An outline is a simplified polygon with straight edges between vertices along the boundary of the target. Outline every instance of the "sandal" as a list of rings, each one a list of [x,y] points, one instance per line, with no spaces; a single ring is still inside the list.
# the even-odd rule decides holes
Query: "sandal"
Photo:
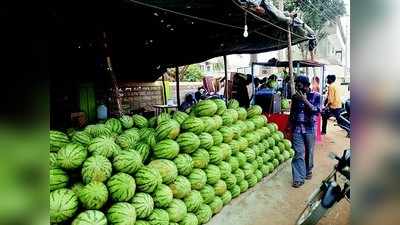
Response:
[[[312,179],[312,173],[308,174],[307,174],[305,178],[305,179],[310,180]]]
[[[304,182],[296,181],[294,183],[293,181],[292,187],[297,188],[298,188],[304,184]]]

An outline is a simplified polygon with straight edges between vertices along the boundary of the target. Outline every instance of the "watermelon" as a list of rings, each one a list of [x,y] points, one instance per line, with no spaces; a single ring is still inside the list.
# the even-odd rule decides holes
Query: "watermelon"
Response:
[[[207,177],[207,184],[213,185],[214,184],[218,182],[218,179],[219,181],[221,177],[221,173],[219,167],[215,165],[211,164],[210,164],[205,168],[204,172],[206,173]]]
[[[193,161],[189,154],[179,154],[178,155],[174,160],[174,162],[178,170],[178,174],[181,175],[186,176],[190,174],[192,172],[193,168]]]
[[[214,119],[212,118],[214,117],[202,117],[200,118],[203,122],[204,126],[204,132],[210,133],[216,129],[217,129],[217,125]]]
[[[215,195],[220,196],[221,196],[226,192],[227,188],[227,187],[226,183],[222,180],[218,180],[217,183],[215,183],[213,187],[214,187]]]
[[[217,115],[216,115],[212,117],[214,121],[215,127],[214,125],[214,129],[220,129],[218,128],[222,127],[223,123],[223,120],[221,116]]]
[[[224,112],[230,114],[231,118],[232,116],[233,122],[233,123],[237,121],[238,119],[238,112],[234,109],[228,109]]]
[[[211,203],[215,197],[215,192],[213,187],[209,185],[205,185],[200,191],[201,197],[202,195],[203,201],[206,205],[207,204]]]
[[[114,175],[107,181],[107,187],[110,193],[112,199],[116,202],[125,202],[130,200],[134,195],[136,190],[136,186],[135,181],[133,177],[127,174],[123,173],[118,173]]]
[[[220,196],[220,197],[222,201],[224,206],[228,204],[232,199],[232,195],[230,191],[228,189],[224,194]]]
[[[166,209],[169,215],[169,218],[171,222],[179,222],[183,220],[186,217],[187,213],[187,208],[185,204],[182,200],[178,199],[173,199],[171,203],[169,205],[167,209]]]
[[[135,208],[137,216],[137,218],[143,219],[149,216],[152,212],[154,207],[154,203],[153,199],[149,194],[145,193],[136,193],[132,199],[131,198],[131,203]]]
[[[239,137],[237,141],[239,142],[239,151],[242,151],[246,149],[249,145],[248,141],[246,141],[248,140],[242,137]]]
[[[82,204],[83,207],[87,209],[100,209],[107,202],[108,198],[108,191],[106,185],[100,182],[94,181],[93,181],[82,188],[79,193],[79,199]]]
[[[256,159],[258,165],[258,169],[262,164],[263,166],[264,161],[262,157],[258,156]]]
[[[167,121],[171,120],[171,116],[166,112],[163,112],[157,116],[157,125],[159,125],[164,122]]]
[[[147,144],[142,142],[138,142],[133,149],[140,154],[141,158],[142,158],[142,162],[146,162],[149,156],[150,152],[150,146]]]
[[[76,182],[78,183],[74,183],[71,187],[71,190],[75,193],[78,198],[81,191],[84,187],[84,185],[80,182]]]
[[[66,172],[65,173],[62,169],[56,168],[51,168],[49,174],[49,181],[50,191],[51,191],[66,187],[68,183],[69,179],[69,178]]]
[[[289,149],[290,156],[291,158],[294,157],[295,153],[296,152],[292,149]]]
[[[244,165],[247,160],[247,158],[245,154],[241,152],[239,152],[235,155],[238,160],[239,164],[239,167],[242,167]]]
[[[271,156],[270,155],[266,153],[262,153],[261,157],[263,161],[263,164],[265,164],[271,160]]]
[[[273,153],[274,151],[275,157],[275,158],[279,157],[280,153],[280,149],[276,146],[273,146],[272,149]]]
[[[235,123],[235,116],[237,116],[237,113],[234,115],[230,112],[228,110],[226,111],[221,115],[222,121],[222,125],[225,126],[229,126],[233,124],[234,121]]]
[[[268,127],[265,126],[265,127],[260,128],[263,133],[264,133],[265,137],[263,138],[266,138],[270,136],[271,134],[271,132]]]
[[[245,179],[248,179],[250,176],[251,175],[254,173],[254,168],[252,164],[246,162],[241,168],[243,170]]]
[[[141,155],[136,151],[122,151],[115,157],[114,158],[112,164],[114,168],[116,171],[131,174],[133,174],[143,165]]]
[[[227,108],[225,101],[221,99],[213,99],[214,103],[217,105],[217,109],[216,114],[218,115],[222,115],[224,113]]]
[[[278,129],[278,127],[276,123],[267,123],[266,125],[271,132],[272,133],[277,131]]]
[[[180,145],[178,145],[179,142],[179,136],[177,140],[178,142],[178,143],[173,140],[169,139],[163,140],[158,143],[157,144],[154,148],[153,151],[154,156],[157,158],[173,159],[174,158],[178,155],[181,148],[180,149]]]
[[[105,124],[97,124],[95,125],[88,125],[85,129],[85,131],[89,132],[90,134],[93,138],[101,136],[110,136],[112,132]]]
[[[227,108],[230,109],[238,109],[239,107],[239,102],[235,99],[230,99],[228,102]]]
[[[206,204],[202,204],[199,208],[195,213],[196,216],[198,220],[199,225],[200,224],[204,224],[208,222],[211,218],[212,216],[212,212],[211,208],[207,205]]]
[[[235,198],[239,196],[241,192],[240,186],[238,185],[234,185],[229,191],[231,192],[232,198]]]
[[[233,156],[228,160],[229,165],[230,163],[231,170],[232,172],[236,171],[239,167],[239,161],[237,157]]]
[[[84,146],[85,146],[89,145],[91,141],[91,137],[89,133],[84,131],[76,131],[72,137],[72,141],[76,143],[78,143]]]
[[[288,150],[292,148],[292,144],[290,140],[286,139],[283,139],[282,141],[284,145],[286,150]]]
[[[69,139],[67,135],[65,133],[58,131],[52,130],[51,129],[49,133],[50,135],[50,150],[53,151],[57,151],[62,147],[68,143],[69,143]]]
[[[223,142],[226,143],[230,143],[232,141],[234,134],[233,130],[229,127],[224,126],[219,129],[219,130],[221,133],[223,137]]]
[[[212,163],[216,164],[222,161],[224,156],[224,152],[223,152],[222,148],[221,148],[217,146],[212,146],[208,151],[210,158],[210,163]]]
[[[231,189],[235,184],[236,186],[237,181],[236,176],[232,174],[229,174],[224,180],[226,184],[227,188],[227,189]]]
[[[249,187],[249,185],[247,181],[245,180],[243,180],[238,183],[238,184],[240,188],[240,192],[242,193],[247,191]]]
[[[274,169],[278,167],[280,163],[278,159],[276,159],[276,158],[272,160],[272,163],[274,167]]]
[[[270,149],[269,149],[265,152],[270,156],[270,160],[268,161],[272,161],[275,157],[278,157],[276,156],[274,151]]]
[[[183,124],[181,123],[188,117],[190,116],[187,113],[179,111],[175,111],[177,112],[174,112],[173,117],[173,119],[177,121],[179,124]]]
[[[118,154],[121,149],[120,148],[114,141],[114,138],[105,136],[100,136],[102,137],[98,137],[94,138],[88,148],[88,151],[94,155],[100,155],[104,156],[108,158],[112,157]]]
[[[221,161],[218,165],[218,166],[220,170],[221,175],[221,179],[226,179],[231,173],[231,167],[229,163],[224,161]]]
[[[242,171],[244,170],[238,169],[233,173],[235,175],[237,182],[237,184],[243,180],[245,176],[244,172]]]
[[[188,176],[188,179],[191,184],[191,189],[194,190],[201,190],[206,184],[207,180],[207,176],[205,172],[203,170],[199,169],[193,169],[192,173]]]
[[[269,173],[273,172],[275,168],[274,163],[270,162],[265,165],[267,165],[269,169]]]
[[[237,110],[238,115],[238,119],[242,121],[245,121],[247,117],[247,112],[245,108],[241,107],[240,106]]]
[[[254,150],[250,148],[248,148],[244,150],[243,153],[245,154],[246,158],[247,161],[250,162],[254,161],[256,158],[256,154]]]
[[[134,124],[135,127],[142,128],[148,127],[148,120],[144,117],[140,115],[136,114],[132,116],[132,117]]]
[[[208,133],[202,132],[204,133],[201,133],[198,137],[200,141],[200,147],[202,148],[209,149],[214,145],[213,136]]]
[[[156,138],[159,142],[160,141],[167,138],[174,139],[178,136],[180,131],[180,127],[179,123],[174,120],[166,120],[166,121],[159,123],[159,124],[156,129]]]
[[[148,218],[147,218],[150,223],[150,225],[169,225],[169,216],[166,210],[155,208],[153,211]]]
[[[206,167],[208,165],[210,158],[208,151],[204,149],[200,148],[191,154],[191,155],[193,162],[193,166],[194,168],[198,168],[202,169]]]
[[[252,146],[257,143],[257,138],[255,133],[253,132],[251,133],[246,133],[244,136],[244,137],[247,141],[249,146]]]
[[[248,120],[245,121],[246,127],[246,131],[249,132],[254,131],[255,129],[255,125],[252,121]]]
[[[258,169],[255,171],[255,175],[257,179],[257,182],[260,182],[263,176],[263,173],[259,170]]]
[[[213,215],[217,214],[218,213],[222,210],[223,204],[223,203],[220,197],[216,196],[212,202],[210,203],[209,204],[210,207],[213,213]]]
[[[282,155],[278,155],[279,164],[283,163],[285,160],[284,156]]]
[[[132,148],[136,145],[137,141],[138,141],[137,136],[135,136],[130,133],[124,133],[118,136],[117,137],[115,141],[122,149]]]
[[[57,153],[53,152],[50,152],[49,155],[49,165],[50,169],[53,168],[59,168],[59,166],[57,160]]]
[[[154,116],[152,117],[148,120],[148,127],[152,128],[156,128],[158,124],[157,121],[157,117]]]
[[[128,129],[131,128],[134,124],[132,117],[125,115],[124,115],[120,117],[119,120],[121,124],[124,129]]]
[[[221,144],[223,141],[223,137],[222,133],[216,130],[211,133],[211,134],[213,138],[214,145],[218,145],[217,146]]]
[[[136,220],[135,225],[149,225],[151,224],[147,221],[141,220]]]
[[[247,118],[251,118],[258,115],[261,115],[262,111],[262,108],[261,107],[257,105],[252,105],[254,106],[250,106],[247,110]]]
[[[154,148],[156,144],[156,133],[154,128],[143,128],[139,130],[140,140],[147,144],[151,147]]]
[[[185,217],[179,224],[180,225],[198,225],[198,220],[195,214],[191,213],[188,213]]]
[[[200,144],[200,140],[198,136],[195,134],[191,132],[184,132],[186,133],[181,133],[177,138],[176,140],[179,145],[179,148],[182,152],[187,153],[191,153],[195,151],[199,148]]]
[[[252,187],[254,187],[255,186],[257,182],[257,178],[256,175],[252,174],[250,174],[248,178],[246,180],[248,183],[249,188]]]
[[[171,183],[169,186],[172,191],[174,199],[175,198],[181,199],[187,196],[191,191],[191,184],[189,180],[186,177],[180,176],[179,175],[175,181],[176,182]]]
[[[196,133],[194,134],[199,134],[203,132],[205,128],[205,125],[202,119],[190,116],[182,122],[181,127],[184,131],[191,132]]]
[[[143,166],[137,171],[135,175],[135,180],[139,191],[150,193],[154,191],[157,187],[159,185],[162,183],[162,178],[158,170],[150,167],[148,166]]]
[[[141,131],[137,128],[133,128],[135,127],[128,129],[123,132],[123,133],[131,136],[136,140],[140,140],[140,136],[139,131]]]
[[[264,126],[265,124],[265,116],[261,115],[255,115],[257,116],[253,116],[250,120],[251,121],[254,123],[256,129],[258,129]]]
[[[203,200],[201,195],[199,191],[195,190],[193,190],[184,198],[184,202],[187,208],[188,213],[189,212],[193,212],[197,211],[199,207],[203,204]]]
[[[251,148],[254,152],[256,156],[258,156],[262,154],[263,152],[263,147],[258,144],[256,144],[251,147]]]
[[[81,213],[72,221],[72,225],[108,225],[106,217],[103,212],[96,210],[88,210]]]
[[[121,123],[118,119],[114,118],[112,118],[108,119],[105,123],[105,125],[109,130],[110,128],[111,132],[118,133],[118,134],[122,132],[122,127]]]
[[[175,180],[178,175],[178,171],[176,166],[175,163],[169,160],[165,159],[157,159],[159,160],[154,160],[149,163],[148,166],[157,170],[160,174],[162,178],[162,182],[166,184],[169,184],[175,181]]]
[[[217,112],[218,108],[217,104],[212,100],[201,100],[203,101],[199,101],[195,106],[194,111],[195,109],[195,114],[200,117],[203,116],[212,116]]]
[[[259,169],[261,172],[263,177],[267,176],[268,175],[270,171],[269,172],[269,167],[266,165],[261,165],[260,169]]]
[[[160,184],[155,190],[152,194],[152,196],[155,206],[161,208],[166,208],[171,203],[173,199],[173,195],[172,191],[168,186],[164,184]]]
[[[232,140],[229,144],[231,150],[231,154],[235,154],[240,151],[240,142],[237,140]]]
[[[130,204],[126,202],[119,202],[114,204],[108,209],[107,214],[107,219],[110,224],[123,225],[135,225],[136,219],[136,211],[134,207]]]
[[[230,127],[233,133],[233,139],[238,139],[240,137],[241,133],[241,128],[237,125],[233,124],[235,125],[231,125]]]
[[[76,130],[73,128],[68,128],[66,131],[67,136],[70,138],[75,134]]]
[[[103,156],[99,155],[95,155],[90,157],[83,163],[81,174],[82,172],[82,178],[85,184],[94,181],[105,182],[111,175],[112,169],[112,165],[110,161],[106,158]]]
[[[78,208],[78,200],[75,194],[72,190],[66,189],[62,188],[64,189],[59,189],[54,191],[50,193],[50,207],[49,211],[50,221],[52,223],[59,223],[67,220],[73,216],[77,210]]]
[[[222,150],[222,160],[229,160],[230,156],[231,158],[232,152],[230,145],[223,143],[219,146]]]
[[[259,166],[257,160],[255,160],[251,162],[252,168],[253,166],[253,168],[254,173],[256,169],[257,170]]]

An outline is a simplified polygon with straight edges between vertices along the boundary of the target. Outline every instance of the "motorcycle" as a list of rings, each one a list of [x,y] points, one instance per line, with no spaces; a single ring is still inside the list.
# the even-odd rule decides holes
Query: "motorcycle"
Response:
[[[320,219],[338,202],[344,198],[350,203],[350,169],[351,151],[352,150],[348,149],[343,152],[342,158],[332,153],[328,156],[333,159],[338,161],[331,173],[323,180],[321,186],[314,191],[310,196],[306,204],[305,209],[301,213],[299,217],[296,222],[296,225],[313,225],[317,224]],[[342,182],[342,188],[339,183],[338,176]]]
[[[347,131],[347,137],[350,137],[351,131],[350,114],[350,99],[348,99],[341,105],[343,105],[342,109],[339,115],[338,122],[337,120],[337,125],[346,131]]]

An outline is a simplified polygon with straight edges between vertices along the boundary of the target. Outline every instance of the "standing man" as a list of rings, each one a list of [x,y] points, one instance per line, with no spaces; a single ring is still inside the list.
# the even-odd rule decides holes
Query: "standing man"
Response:
[[[329,84],[328,89],[328,93],[324,111],[322,114],[322,130],[321,134],[323,135],[326,134],[327,125],[327,121],[330,117],[335,116],[336,120],[339,121],[339,117],[341,109],[341,97],[337,86],[335,82],[336,80],[336,76],[334,75],[328,75],[327,78],[327,83]]]
[[[313,154],[315,142],[315,124],[316,120],[315,116],[320,112],[320,103],[321,97],[319,93],[311,91],[309,78],[305,76],[298,76],[295,81],[296,88],[296,92],[292,97],[290,120],[293,132],[292,141],[295,154],[292,161],[292,165],[293,187],[298,188],[304,184],[304,179],[312,179],[313,158]]]

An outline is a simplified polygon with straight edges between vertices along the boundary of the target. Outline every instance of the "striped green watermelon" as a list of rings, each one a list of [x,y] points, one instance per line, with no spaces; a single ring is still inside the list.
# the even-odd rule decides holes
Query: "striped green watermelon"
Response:
[[[191,213],[188,213],[184,219],[178,224],[181,225],[198,225],[198,220],[195,214]]]
[[[215,123],[214,128],[216,129],[220,129],[218,128],[222,127],[223,123],[223,120],[221,116],[217,115],[216,115],[212,117],[214,121],[214,125]]]
[[[140,140],[139,130],[140,131],[138,128],[133,128],[135,127],[128,129],[124,131],[124,134],[127,134],[131,136],[136,140]]]
[[[179,124],[183,124],[181,123],[188,117],[190,116],[187,113],[179,111],[176,111],[173,115],[173,119],[177,121]]]
[[[259,156],[265,151],[264,146],[260,143],[258,144],[256,144],[252,146],[252,148],[256,154],[258,156]]]
[[[200,140],[200,147],[207,149],[211,148],[214,145],[213,136],[208,133],[202,132],[204,133],[202,133],[198,136]]]
[[[217,105],[217,109],[216,114],[218,115],[222,115],[224,113],[227,108],[225,101],[221,99],[213,99],[214,103]]]
[[[255,130],[255,124],[250,120],[246,120],[245,122],[246,126],[246,130],[247,132],[251,132]]]
[[[107,219],[110,224],[121,225],[135,225],[136,219],[136,211],[134,207],[130,203],[124,202],[120,202],[113,204],[108,210],[107,215]]]
[[[109,127],[104,124],[97,124],[92,126],[90,125],[85,128],[86,132],[87,130],[93,138],[101,136],[111,136],[112,131],[109,128]]]
[[[284,145],[286,150],[288,150],[292,148],[292,144],[290,140],[286,139],[283,139],[282,141]]]
[[[270,160],[268,161],[272,161],[273,159],[274,158],[278,156],[275,156],[275,152],[271,149],[267,149],[266,153],[270,156]]]
[[[158,117],[155,116],[151,117],[148,121],[148,127],[152,128],[156,128],[158,124],[157,122],[157,118]]]
[[[133,148],[136,144],[138,140],[136,137],[128,133],[124,133],[118,136],[117,137],[115,141],[122,149]]]
[[[228,109],[224,112],[230,114],[231,118],[232,116],[233,122],[233,123],[237,121],[238,119],[238,112],[234,109]]]
[[[195,190],[193,190],[184,198],[184,202],[187,208],[187,211],[190,212],[196,212],[203,203],[203,200],[201,195],[199,191]]]
[[[268,127],[265,126],[265,127],[260,128],[260,129],[264,134],[264,139],[270,137],[271,133],[271,132]]]
[[[124,129],[128,129],[132,127],[133,127],[134,123],[133,119],[132,118],[132,117],[125,115],[121,116],[119,119],[121,124]]]
[[[122,132],[122,127],[121,123],[118,119],[114,118],[112,118],[108,119],[105,123],[105,126],[109,128],[111,131],[112,132],[118,133],[118,134]]]
[[[235,198],[239,196],[241,192],[240,186],[238,185],[234,185],[229,191],[231,192],[232,198]]]
[[[160,184],[155,190],[152,194],[152,196],[155,206],[161,208],[165,208],[169,206],[173,199],[173,195],[172,191],[168,186],[164,184]]]
[[[202,195],[203,201],[206,205],[207,204],[211,203],[215,197],[215,192],[213,187],[207,184],[200,190],[201,197]]]
[[[100,136],[102,137],[98,137],[94,138],[88,148],[88,151],[94,155],[100,155],[104,156],[108,158],[113,157],[118,154],[121,149],[114,141],[114,138],[105,136]]]
[[[253,170],[254,172],[253,173],[257,170],[259,166],[257,160],[255,160],[251,162],[252,166],[253,166]]]
[[[178,175],[178,171],[176,166],[175,163],[169,160],[165,159],[157,159],[159,160],[154,160],[149,163],[148,166],[157,170],[158,170],[162,178],[162,182],[166,184],[169,184],[175,181],[175,180]]]
[[[124,202],[128,201],[134,196],[136,189],[135,179],[131,176],[125,173],[118,173],[114,174],[116,175],[111,176],[107,182],[107,187],[110,193],[111,198],[116,202]]]
[[[260,182],[263,176],[263,173],[259,170],[258,169],[255,171],[255,175],[257,179],[257,182]]]
[[[249,132],[251,133],[246,133],[244,136],[244,137],[247,141],[249,146],[252,146],[257,143],[257,137],[255,133],[253,132]]]
[[[77,133],[76,131],[72,137],[72,141],[76,143],[83,144],[81,145],[85,146],[89,145],[91,141],[91,137],[89,133],[84,131],[77,131]]]
[[[133,149],[139,153],[142,159],[142,162],[147,162],[150,152],[150,146],[147,144],[142,142],[138,142]]]
[[[239,142],[239,151],[242,151],[246,149],[249,145],[249,144],[246,138],[242,137],[239,137],[237,141]]]
[[[49,167],[50,169],[54,168],[58,168],[59,166],[57,160],[57,153],[53,152],[50,152],[49,157]]]
[[[240,106],[237,110],[238,115],[238,119],[242,121],[245,121],[247,117],[247,112],[245,108],[241,107]]]
[[[271,159],[272,158],[271,155],[267,154],[268,153],[263,153],[261,156],[263,161],[263,165],[264,164],[268,163]]]
[[[178,144],[180,140],[178,136],[176,143],[174,140],[168,139],[160,141],[154,148],[153,151],[154,156],[157,158],[173,159],[174,158],[179,154],[180,150],[181,148],[182,150],[182,146],[178,145]]]
[[[136,114],[132,116],[132,118],[134,122],[134,126],[140,128],[148,127],[148,120],[143,116]]]
[[[261,115],[262,111],[262,108],[261,107],[257,105],[252,105],[254,106],[250,106],[247,110],[247,117],[248,119],[258,115]]]
[[[229,126],[233,124],[235,120],[233,119],[235,118],[233,114],[227,110],[221,115],[222,121],[222,125],[225,126]],[[237,112],[236,115],[237,117]]]
[[[213,185],[219,181],[221,177],[221,173],[219,167],[215,165],[211,164],[209,164],[204,170],[207,176],[207,184]]]
[[[199,169],[193,169],[192,173],[188,176],[188,180],[190,181],[191,185],[191,189],[194,190],[201,190],[206,184],[207,180],[207,176],[205,172],[203,170]]]
[[[179,123],[174,120],[166,120],[166,121],[159,123],[159,124],[156,129],[156,138],[158,141],[163,140],[167,138],[174,139],[178,136],[180,131],[180,127]]]
[[[147,221],[141,220],[136,220],[136,221],[135,225],[149,225],[151,224]]]
[[[108,225],[106,217],[103,212],[96,210],[88,210],[81,213],[73,220],[72,225]]]
[[[216,146],[212,146],[214,147],[211,147],[208,151],[210,158],[210,163],[214,163],[216,164],[222,161],[224,156],[224,152],[223,151],[220,147]]]
[[[190,116],[182,122],[181,127],[184,131],[191,132],[196,133],[194,134],[199,134],[203,132],[205,128],[205,125],[202,119],[195,117]]]
[[[244,175],[245,177],[243,170],[239,169],[237,169],[233,174],[235,175],[237,182],[238,185],[243,179],[244,181]]]
[[[231,150],[231,154],[235,154],[240,151],[240,142],[237,140],[232,140],[229,144]]]
[[[226,143],[230,143],[233,139],[234,134],[233,130],[230,127],[224,126],[219,129],[219,130],[221,133],[223,137],[223,142]]]
[[[223,143],[220,145],[219,146],[222,150],[222,160],[229,160],[230,156],[231,158],[232,152],[230,145]]]
[[[140,139],[145,143],[149,145],[150,147],[154,148],[156,144],[156,133],[154,128],[143,128],[139,130]]]
[[[174,198],[176,198],[181,199],[185,197],[190,193],[191,189],[191,184],[189,180],[185,177],[181,176],[178,176],[174,182],[169,185],[169,186],[172,191]]]
[[[261,156],[257,156],[256,159],[258,165],[259,165],[258,167],[259,169],[262,164],[263,166],[263,162],[264,162],[262,157]]]
[[[178,154],[178,155],[174,160],[174,162],[178,170],[179,175],[187,176],[188,175],[192,172],[193,168],[193,159],[187,154]]]
[[[235,99],[230,99],[228,102],[228,109],[238,109],[239,107],[239,102]]]
[[[237,158],[239,163],[239,167],[241,167],[246,163],[247,159],[247,158],[245,154],[241,152],[239,152],[235,155]]]
[[[72,144],[68,144],[64,146],[58,151],[57,156],[57,164],[62,168],[67,170],[70,169],[75,169],[81,166],[86,159],[87,155],[87,151],[86,150],[82,145],[73,143]]]
[[[226,182],[227,189],[229,189],[233,188],[234,184],[235,186],[237,182],[236,176],[232,174],[229,174],[225,180],[224,178],[225,184]]]
[[[232,196],[230,191],[228,190],[221,196],[220,197],[222,201],[224,206],[228,204],[232,199]]]
[[[263,164],[260,168],[261,173],[262,172],[263,177],[264,177],[268,175],[270,171],[269,172],[269,167],[268,166],[264,164],[264,166]]]
[[[241,129],[238,125],[234,124],[230,126],[231,129],[233,133],[233,139],[238,139],[241,135]]]
[[[69,179],[69,178],[66,172],[65,173],[62,169],[56,168],[51,168],[49,172],[49,181],[50,191],[51,191],[63,188],[67,186]]]
[[[103,156],[99,155],[95,155],[90,157],[83,163],[82,170],[82,178],[85,184],[93,181],[105,182],[111,175],[112,169],[112,165],[110,161],[106,158]]]
[[[266,126],[271,132],[272,133],[277,131],[278,129],[278,127],[276,123],[270,122],[272,123],[267,123]]]
[[[257,129],[263,127],[265,125],[265,121],[266,119],[264,115],[256,115],[254,116],[249,120],[253,122],[256,128]]]
[[[238,184],[240,188],[240,192],[242,193],[247,191],[249,187],[249,185],[247,181],[245,180],[243,180],[238,183]]]
[[[193,163],[193,167],[196,168],[200,168],[200,169],[204,168],[208,165],[210,158],[208,151],[204,149],[200,148],[191,154],[191,155]]]
[[[272,150],[275,154],[275,158],[277,158],[280,154],[280,149],[276,146],[274,146],[273,145]]]
[[[202,204],[199,208],[195,213],[196,216],[198,220],[199,225],[200,224],[204,224],[208,222],[211,218],[212,216],[212,212],[211,208],[207,205],[206,204]]]
[[[224,161],[221,161],[217,166],[219,167],[221,175],[221,179],[226,179],[231,173],[231,167],[229,163]]]
[[[218,180],[217,183],[215,183],[213,187],[215,192],[215,195],[220,196],[221,196],[226,192],[227,188],[226,183],[222,180]]]
[[[69,139],[67,135],[65,133],[58,131],[52,130],[49,132],[50,140],[50,150],[54,152],[55,151],[57,151],[62,147],[68,143],[69,143]]]
[[[211,134],[213,138],[214,145],[218,145],[216,146],[220,145],[223,141],[223,137],[222,133],[217,130],[216,130],[211,133]]]
[[[204,132],[210,133],[216,129],[216,125],[215,120],[214,121],[213,117],[201,117],[199,118],[203,121],[204,127]]]
[[[213,214],[214,215],[218,213],[222,210],[223,204],[223,203],[220,197],[216,196],[213,201],[209,204],[208,204],[212,210]]]
[[[71,187],[71,190],[75,193],[78,198],[81,191],[84,187],[84,185],[80,182],[76,182],[78,183],[74,183]]]
[[[248,148],[244,150],[243,153],[245,154],[246,158],[247,161],[250,162],[254,161],[256,159],[256,155],[255,151],[251,148]]]
[[[108,192],[107,187],[103,183],[94,181],[95,182],[90,182],[90,183],[83,187],[79,193],[79,199],[82,204],[83,207],[87,209],[98,209],[102,208],[105,203],[107,202],[108,198]]]
[[[247,163],[247,162],[240,168],[242,169],[244,173],[245,179],[248,179],[254,172],[254,168],[252,164],[251,163]]]
[[[114,168],[116,171],[130,174],[134,174],[143,164],[142,163],[142,159],[140,155],[137,151],[124,151],[126,150],[122,151],[115,157],[114,158],[112,163]]]
[[[135,194],[131,201],[131,203],[135,208],[137,216],[137,218],[143,219],[149,216],[152,212],[154,207],[154,203],[153,199],[149,194],[140,192]]]
[[[167,112],[163,112],[157,116],[157,125],[159,125],[164,122],[170,120],[171,120],[171,118],[170,114],[167,113]]]
[[[233,156],[228,160],[228,164],[229,163],[231,167],[231,171],[233,172],[239,168],[239,161],[237,157]]]
[[[67,220],[73,216],[77,210],[78,208],[78,200],[75,194],[72,190],[66,189],[59,189],[50,193],[50,206],[49,210],[50,222],[53,223],[59,223]]]
[[[74,128],[68,128],[66,131],[67,136],[70,138],[77,132]]]
[[[156,188],[156,187],[162,183],[162,178],[158,170],[155,169],[147,166],[143,166],[145,167],[142,167],[137,171],[135,175],[135,180],[139,191],[150,193],[153,192]]]
[[[195,151],[199,148],[200,144],[200,140],[198,136],[195,134],[191,132],[184,132],[179,135],[176,140],[179,145],[179,149],[184,153],[191,153]]]
[[[201,100],[203,101],[199,101],[195,106],[194,111],[195,109],[195,114],[200,117],[203,116],[212,116],[217,112],[218,108],[217,104],[212,100]]]
[[[252,174],[251,173],[247,179],[246,179],[248,183],[249,188],[252,187],[254,187],[257,183],[257,179],[256,175]]]
[[[179,222],[183,220],[186,217],[187,213],[187,208],[185,204],[182,200],[178,199],[173,199],[171,203],[169,205],[167,209],[166,209],[169,215],[169,218],[171,222]]]

